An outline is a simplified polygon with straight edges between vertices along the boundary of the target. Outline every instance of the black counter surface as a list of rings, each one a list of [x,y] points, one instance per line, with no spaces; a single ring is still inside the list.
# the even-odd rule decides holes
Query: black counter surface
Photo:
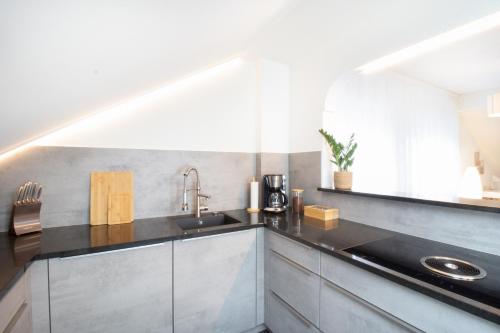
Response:
[[[430,242],[420,238],[400,234],[393,237],[360,245],[346,250],[358,260],[367,261],[414,278],[473,300],[479,300],[486,305],[500,309],[500,257],[480,252],[448,245],[437,242]],[[432,273],[420,263],[420,259],[429,255],[458,258],[474,264],[485,270],[487,274],[485,278],[470,281],[447,278]]]
[[[86,225],[78,225],[43,229],[41,233],[30,234],[16,237],[6,232],[0,233],[0,299],[34,260],[81,255],[159,243],[172,240],[190,238],[235,231],[258,227],[263,227],[262,219],[259,215],[252,219],[244,210],[233,211],[223,212],[229,215],[234,215],[241,223],[230,224],[221,226],[194,230],[187,232],[178,227],[175,221],[187,216],[178,216],[142,219],[137,220],[129,224],[92,226]]]
[[[6,233],[0,233],[0,298],[6,292],[33,260],[80,255],[164,242],[172,240],[198,237],[266,226],[268,229],[315,248],[321,251],[434,298],[494,322],[500,324],[500,257],[389,231],[345,220],[339,220],[327,227],[320,226],[317,220],[288,212],[280,214],[265,213],[249,214],[244,210],[222,212],[241,222],[222,226],[195,230],[183,231],[175,222],[180,216],[137,220],[130,224],[107,226],[93,226],[83,225],[44,229],[42,233],[17,238]],[[428,255],[444,255],[467,259],[483,266],[489,272],[485,279],[472,282],[455,281],[438,275],[419,267],[415,261],[423,249],[429,249]]]

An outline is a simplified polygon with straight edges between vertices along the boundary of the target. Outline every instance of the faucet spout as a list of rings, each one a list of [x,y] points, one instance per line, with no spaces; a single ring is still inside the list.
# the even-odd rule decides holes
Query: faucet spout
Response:
[[[208,210],[208,206],[200,206],[200,198],[210,199],[210,195],[200,194],[201,188],[198,171],[195,167],[190,167],[185,170],[183,174],[184,178],[183,200],[182,207],[182,211],[188,211],[189,209],[187,198],[187,192],[192,190],[196,190],[196,207],[195,214],[198,219],[201,215],[200,211],[203,210],[203,211]],[[194,172],[196,176],[196,187],[191,189],[187,189],[186,182],[187,179],[192,172]]]

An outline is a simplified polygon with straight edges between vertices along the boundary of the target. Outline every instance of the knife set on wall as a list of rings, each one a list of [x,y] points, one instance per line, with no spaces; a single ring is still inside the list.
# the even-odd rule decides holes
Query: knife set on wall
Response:
[[[18,236],[24,234],[41,231],[40,215],[41,207],[41,203],[42,185],[29,181],[19,187],[17,195],[17,200],[14,202],[12,224],[12,231]]]

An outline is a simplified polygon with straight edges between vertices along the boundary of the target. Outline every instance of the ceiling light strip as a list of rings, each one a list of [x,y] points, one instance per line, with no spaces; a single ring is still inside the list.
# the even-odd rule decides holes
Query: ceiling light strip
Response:
[[[459,41],[471,36],[491,29],[500,26],[500,11],[443,33],[396,52],[367,63],[356,69],[364,74],[370,74],[401,63],[416,57]]]
[[[66,136],[86,128],[90,128],[100,123],[108,121],[117,117],[122,117],[129,112],[137,110],[138,107],[151,100],[158,97],[188,86],[194,83],[202,81],[235,67],[242,63],[242,59],[238,57],[226,62],[201,71],[174,82],[171,82],[145,94],[131,98],[103,109],[101,109],[83,118],[71,122],[56,129],[40,135],[26,142],[2,152],[0,152],[0,161],[7,159],[31,147],[47,145],[56,140],[60,140]]]

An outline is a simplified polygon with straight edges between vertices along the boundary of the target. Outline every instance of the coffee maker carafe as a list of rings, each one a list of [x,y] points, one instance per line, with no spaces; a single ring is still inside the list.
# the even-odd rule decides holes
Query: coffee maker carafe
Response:
[[[286,210],[288,205],[288,199],[286,193],[286,175],[265,175],[264,178],[264,211],[276,212],[277,213],[282,212]]]

